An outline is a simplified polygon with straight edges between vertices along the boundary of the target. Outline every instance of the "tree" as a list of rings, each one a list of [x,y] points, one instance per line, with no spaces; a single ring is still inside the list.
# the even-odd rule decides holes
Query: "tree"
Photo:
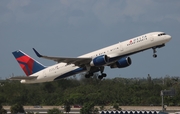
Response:
[[[69,100],[66,100],[64,106],[64,111],[69,114],[70,110],[71,110],[71,106],[70,105]]]
[[[48,114],[63,114],[58,108],[54,108],[49,110],[48,109]]]
[[[104,105],[100,106],[100,109],[101,111],[104,110]]]
[[[99,114],[98,110],[99,112],[98,108],[93,109],[93,112],[91,113],[95,114]]]
[[[0,105],[0,114],[7,114],[7,111],[3,108],[1,104]]]
[[[28,112],[25,114],[34,114],[34,112]]]
[[[120,106],[116,103],[113,105],[113,109],[114,107],[116,110],[120,110],[122,109],[118,107]]]
[[[16,104],[12,106],[11,105],[10,112],[11,110],[11,114],[24,113],[25,113],[23,106],[20,104]]]
[[[118,103],[118,105],[148,105],[152,104],[157,105],[161,105],[161,97],[159,97],[160,91],[166,89],[174,88],[178,94],[180,91],[180,80],[177,78],[166,76],[164,79],[166,84],[162,84],[162,78],[151,78],[149,74],[147,78],[117,78],[111,79],[97,80],[97,77],[92,77],[89,79],[78,80],[70,78],[52,82],[36,84],[32,84],[24,85],[17,81],[11,81],[7,80],[3,82],[3,86],[0,86],[0,103],[7,105],[13,105],[17,103],[21,103],[21,105],[60,105],[65,105],[68,98],[69,105],[86,105],[85,101],[88,103],[93,102],[93,104],[98,106],[107,105],[115,103]],[[171,98],[165,98],[166,104],[176,105],[180,104],[180,95],[176,95]],[[101,111],[104,108],[102,107]],[[83,108],[82,112],[85,109]]]
[[[148,83],[151,83],[152,80],[150,74],[148,74],[147,79]]]
[[[84,104],[80,111],[80,114],[93,114],[94,108],[94,103],[90,102],[88,102]]]

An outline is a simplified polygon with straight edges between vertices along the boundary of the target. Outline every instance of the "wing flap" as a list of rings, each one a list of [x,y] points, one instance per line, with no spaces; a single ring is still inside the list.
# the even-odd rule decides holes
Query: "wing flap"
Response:
[[[11,80],[28,80],[37,79],[38,76],[31,76],[27,77],[23,76],[19,76],[15,77],[12,77],[8,79]]]

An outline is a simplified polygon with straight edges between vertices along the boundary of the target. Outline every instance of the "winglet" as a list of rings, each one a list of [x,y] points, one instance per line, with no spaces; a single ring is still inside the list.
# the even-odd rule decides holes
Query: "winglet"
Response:
[[[40,54],[33,48],[33,49],[35,53],[38,57],[44,57]]]

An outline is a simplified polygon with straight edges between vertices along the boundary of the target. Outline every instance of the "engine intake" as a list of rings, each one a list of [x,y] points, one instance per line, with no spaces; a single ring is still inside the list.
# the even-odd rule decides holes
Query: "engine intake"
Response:
[[[99,56],[93,59],[90,63],[91,66],[101,66],[106,64],[109,60],[108,56],[106,55],[103,55]]]
[[[129,66],[133,63],[132,62],[130,57],[126,57],[119,59],[119,60],[111,65],[110,64],[110,68],[124,68]]]

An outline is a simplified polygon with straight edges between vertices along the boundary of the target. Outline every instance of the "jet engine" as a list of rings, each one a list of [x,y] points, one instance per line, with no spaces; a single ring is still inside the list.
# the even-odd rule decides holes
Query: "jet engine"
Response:
[[[90,63],[91,66],[101,66],[106,64],[109,60],[108,56],[106,55],[102,55],[97,57],[96,57],[93,59],[92,60]]]
[[[110,68],[124,68],[131,65],[132,62],[130,57],[125,57],[118,60],[118,61],[110,65]]]

